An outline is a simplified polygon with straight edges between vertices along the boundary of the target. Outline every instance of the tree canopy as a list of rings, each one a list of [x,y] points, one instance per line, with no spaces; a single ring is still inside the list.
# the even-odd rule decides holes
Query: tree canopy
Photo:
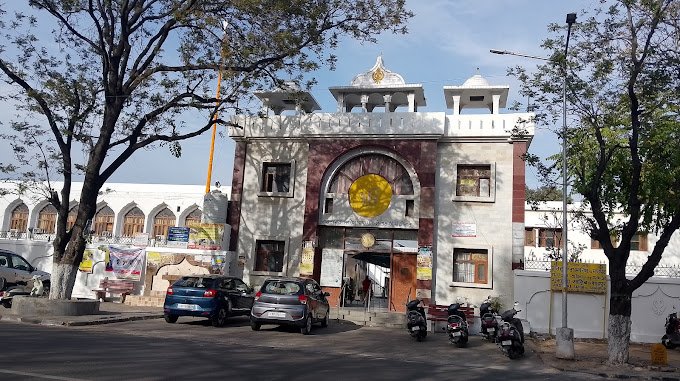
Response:
[[[581,195],[592,211],[592,217],[582,216],[592,238],[599,241],[608,260],[612,285],[610,301],[609,332],[609,357],[612,362],[627,362],[632,292],[653,275],[671,236],[680,225],[680,146],[674,143],[679,138],[680,50],[680,3],[672,0],[621,0],[617,1],[601,1],[599,9],[579,14],[568,56],[564,55],[566,25],[549,25],[551,36],[544,41],[543,47],[552,53],[550,63],[540,66],[536,72],[530,73],[519,67],[509,71],[523,82],[522,92],[536,101],[534,105],[538,121],[548,124],[559,122],[562,116],[562,86],[565,75],[567,80],[567,113],[569,117],[567,138],[569,180],[572,191]],[[626,279],[625,269],[631,250],[631,239],[640,231],[656,233],[658,239],[641,271],[632,279]],[[621,221],[614,220],[614,214],[619,212],[628,217]],[[612,236],[620,237],[619,245],[612,241]],[[559,168],[564,164],[555,156]]]
[[[220,119],[214,116],[244,111],[243,101],[255,89],[270,89],[292,80],[308,86],[314,83],[313,78],[302,83],[307,74],[325,65],[334,66],[336,59],[332,52],[342,38],[349,38],[361,42],[374,42],[381,32],[406,33],[405,24],[412,15],[405,7],[404,0],[364,0],[352,2],[336,0],[238,0],[225,2],[221,0],[30,0],[17,10],[0,9],[0,77],[6,85],[0,99],[17,110],[9,129],[3,129],[0,138],[10,142],[16,157],[14,162],[0,164],[0,172],[26,183],[42,184],[47,179],[46,197],[58,209],[51,298],[69,298],[75,277],[76,265],[82,257],[89,220],[95,216],[97,193],[114,172],[137,151],[165,145],[176,155],[181,155],[180,142],[205,132],[216,122],[228,126],[228,118]],[[82,174],[84,186],[77,202],[78,213],[74,227],[67,230],[67,216],[72,204],[71,185],[74,174]],[[214,90],[218,73],[222,76],[221,93],[216,97]],[[52,182],[61,179],[61,190]]]

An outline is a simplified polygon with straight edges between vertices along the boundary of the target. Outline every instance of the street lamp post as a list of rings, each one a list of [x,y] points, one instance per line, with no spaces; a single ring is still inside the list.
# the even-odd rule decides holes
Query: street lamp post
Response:
[[[557,330],[556,341],[556,357],[564,359],[574,359],[573,329],[568,328],[567,319],[567,311],[568,303],[567,299],[568,291],[568,240],[567,233],[568,229],[567,206],[567,122],[566,124],[567,107],[566,94],[568,81],[567,70],[567,56],[571,30],[572,25],[576,22],[576,13],[569,13],[566,18],[566,22],[568,26],[565,47],[565,58],[563,66],[563,115],[562,138],[562,232],[562,313],[562,327]],[[516,53],[504,50],[497,50],[491,49],[490,53],[505,55],[511,55],[547,61],[552,61],[546,58],[524,54]]]

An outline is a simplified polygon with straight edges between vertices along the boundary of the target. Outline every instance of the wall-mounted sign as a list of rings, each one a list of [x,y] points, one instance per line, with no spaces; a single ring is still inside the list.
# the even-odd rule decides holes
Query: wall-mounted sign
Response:
[[[421,247],[418,249],[417,260],[417,280],[432,280],[432,251],[430,247]]]
[[[588,293],[605,294],[607,291],[606,264],[598,264],[574,262],[568,262],[567,279],[567,292]],[[562,291],[562,261],[553,261],[551,264],[551,290],[556,291]]]
[[[476,223],[455,223],[454,221],[453,226],[452,237],[476,237]]]
[[[225,228],[225,224],[200,223],[190,224],[188,248],[191,249],[218,250],[222,249],[222,242]]]
[[[301,276],[312,276],[314,269],[314,249],[312,241],[305,241],[303,244],[302,253],[299,272]]]
[[[189,240],[190,231],[190,227],[168,227],[167,245],[168,247],[183,248],[187,248]]]

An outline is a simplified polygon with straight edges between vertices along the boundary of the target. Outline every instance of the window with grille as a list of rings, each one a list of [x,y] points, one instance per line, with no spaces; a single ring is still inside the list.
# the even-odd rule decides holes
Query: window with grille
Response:
[[[105,206],[98,211],[95,216],[93,225],[94,235],[105,235],[110,236],[113,232],[114,214],[113,210],[109,206]]]
[[[14,208],[12,212],[10,223],[10,229],[22,232],[27,231],[29,210],[26,205],[22,203]]]
[[[560,246],[562,231],[561,233],[561,229],[541,228],[539,231],[539,247],[545,247],[547,248],[558,247]]]
[[[143,232],[145,216],[143,212],[137,207],[135,207],[126,213],[124,218],[122,235],[126,237],[134,237],[136,233],[141,233]]]
[[[454,251],[453,276],[453,281],[463,283],[488,284],[489,265],[488,254],[488,250],[484,249],[470,249],[456,248]]]
[[[57,217],[57,209],[52,205],[50,204],[43,207],[39,213],[38,220],[38,228],[44,233],[54,234],[55,230]]]
[[[285,248],[285,241],[265,240],[256,240],[256,249],[255,266],[254,271],[273,272],[283,272],[283,267]]]
[[[276,194],[288,194],[291,190],[291,185],[292,163],[284,163],[264,162],[262,168],[262,178],[260,191],[265,193]]]
[[[167,208],[165,208],[156,215],[154,219],[153,234],[155,236],[167,236],[168,228],[174,226],[175,226],[176,219],[174,213]]]
[[[67,230],[68,230],[72,229],[75,224],[77,216],[78,208],[77,206],[73,206],[75,207],[71,208],[68,214],[67,219],[67,227],[66,225]]]
[[[187,215],[184,222],[185,222],[184,226],[189,226],[192,224],[197,224],[201,222],[202,213],[200,209],[196,209]]]

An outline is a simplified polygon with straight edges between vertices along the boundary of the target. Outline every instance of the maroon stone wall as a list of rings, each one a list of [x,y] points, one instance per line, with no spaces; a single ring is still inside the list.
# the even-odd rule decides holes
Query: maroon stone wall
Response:
[[[319,205],[320,189],[323,177],[328,168],[333,162],[346,153],[360,147],[374,147],[383,149],[393,152],[413,166],[421,186],[420,195],[420,215],[418,235],[418,245],[423,246],[432,246],[434,237],[433,227],[434,223],[435,183],[437,151],[437,140],[414,140],[402,141],[380,140],[325,140],[309,140],[309,146],[308,167],[305,202],[305,213],[303,231],[303,240],[313,240],[317,235],[319,215]],[[399,311],[402,306],[396,306],[409,296],[409,291],[415,298],[416,286],[416,255],[401,255],[392,262],[394,272],[399,271],[413,275],[393,277],[390,291],[392,297],[396,297],[394,304]],[[315,269],[314,278],[319,280],[320,275],[321,251],[317,248],[315,255]],[[431,281],[420,285],[431,290]],[[400,266],[411,266],[406,269]]]

